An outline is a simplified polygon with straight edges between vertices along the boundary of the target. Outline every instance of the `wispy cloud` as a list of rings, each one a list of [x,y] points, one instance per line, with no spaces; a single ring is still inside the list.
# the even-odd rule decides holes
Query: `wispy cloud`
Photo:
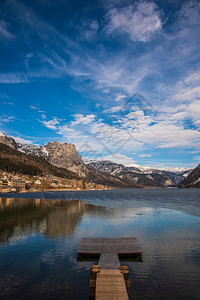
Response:
[[[30,105],[30,108],[33,110],[37,110],[37,107],[33,105]]]
[[[138,156],[143,158],[147,157],[151,157],[151,154],[139,154]]]
[[[0,73],[0,83],[5,83],[9,84],[22,83],[29,82],[29,79],[28,79],[26,74],[22,72],[17,72],[15,73]]]
[[[116,98],[115,101],[117,101],[117,102],[125,98],[127,98],[127,96],[123,94],[119,94]]]
[[[105,160],[111,161],[116,163],[125,165],[126,166],[132,164],[136,163],[135,162],[133,159],[133,158],[127,156],[119,153],[118,153],[111,155],[103,156],[102,159]]]
[[[200,86],[198,86],[191,88],[191,86],[186,87],[183,85],[181,90],[173,96],[173,99],[178,101],[179,102],[191,101],[195,99],[200,99]],[[180,90],[180,87],[179,88]]]
[[[7,105],[14,105],[14,103],[9,101],[3,101],[2,104]]]
[[[3,123],[8,123],[14,120],[16,118],[14,116],[10,116],[2,115],[4,116],[0,116],[0,122]]]
[[[12,136],[15,140],[17,143],[28,144],[33,144],[33,142],[31,140],[25,139],[21,137],[17,136]]]
[[[191,1],[187,1],[183,2],[181,9],[178,14],[178,20],[181,26],[184,27],[191,26],[200,25],[200,5],[199,1],[195,0],[189,0]]]
[[[105,28],[106,34],[127,34],[132,41],[139,41],[146,42],[157,32],[162,28],[161,13],[155,3],[143,1],[139,1],[132,5],[127,6],[120,8],[112,8],[108,11],[107,16],[108,23]]]
[[[14,38],[14,36],[8,29],[8,25],[2,18],[0,21],[0,36],[3,38],[10,39]]]

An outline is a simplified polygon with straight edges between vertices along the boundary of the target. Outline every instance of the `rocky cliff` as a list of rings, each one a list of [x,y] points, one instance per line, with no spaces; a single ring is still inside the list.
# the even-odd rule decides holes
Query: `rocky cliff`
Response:
[[[17,149],[17,144],[13,138],[12,137],[8,137],[5,133],[0,132],[0,143],[4,144],[12,148]]]
[[[31,156],[39,157],[44,159],[51,164],[57,167],[65,168],[73,172],[82,177],[86,177],[88,171],[81,157],[76,150],[75,145],[71,144],[56,142],[58,141],[51,142],[46,145],[42,146],[30,145],[26,144],[18,143],[11,137],[8,137],[5,133],[0,133],[0,143],[5,144],[21,152]]]
[[[53,141],[55,142],[51,142],[44,146],[48,154],[47,157],[47,161],[53,165],[60,167],[65,168],[76,173],[77,174],[82,177],[85,177],[88,171],[80,155],[78,154],[74,144],[61,143],[59,142]]]
[[[12,147],[5,145],[7,144],[0,143],[0,170],[5,171],[11,173],[15,173],[29,175],[33,176],[42,175],[40,176],[51,175],[56,176],[61,178],[74,179],[81,179],[79,176],[69,170],[63,168],[59,168],[49,163],[45,160],[43,158],[31,156],[16,150]]]

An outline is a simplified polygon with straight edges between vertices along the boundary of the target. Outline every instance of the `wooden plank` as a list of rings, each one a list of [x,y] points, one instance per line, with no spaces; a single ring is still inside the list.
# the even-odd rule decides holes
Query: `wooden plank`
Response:
[[[136,255],[140,255],[142,252],[137,240],[135,237],[128,237],[123,238],[83,238],[79,246],[78,253],[79,254],[96,254],[98,255],[102,253],[108,253],[115,252],[119,254],[120,255],[126,254],[131,255],[129,254]]]
[[[120,282],[121,280],[122,279],[115,276],[116,277],[112,278],[109,276],[105,277],[102,278],[100,276],[98,280],[100,281],[98,282],[105,282],[111,284],[116,282]]]
[[[98,300],[113,300],[111,299],[119,300],[117,299],[124,300],[128,300],[128,297],[125,283],[123,275],[120,272],[120,270],[100,270],[100,273],[97,274],[96,285],[96,292],[95,299]]]
[[[99,296],[101,297],[100,299],[98,295],[98,299],[95,300],[127,300],[127,298],[122,295],[116,295],[112,296],[114,295],[112,294],[108,295],[103,295]]]
[[[103,277],[108,276],[108,277],[112,275],[114,278],[116,276],[117,278],[119,274],[119,270],[114,269],[112,270],[106,270],[106,272],[103,271],[105,270],[99,270],[102,272],[98,273],[98,274],[100,278]]]

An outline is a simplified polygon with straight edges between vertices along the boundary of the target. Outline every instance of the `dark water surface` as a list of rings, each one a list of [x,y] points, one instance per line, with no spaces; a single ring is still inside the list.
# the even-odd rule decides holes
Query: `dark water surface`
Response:
[[[130,299],[200,299],[200,189],[130,189],[126,190],[71,192],[55,192],[16,194],[14,198],[9,195],[1,195],[6,198],[0,198],[0,299],[72,299],[85,300],[89,298],[88,278],[90,273],[90,266],[95,262],[89,261],[77,261],[77,250],[82,237],[123,237],[136,236],[143,251],[142,262],[126,262],[130,270],[132,284],[128,291]]]

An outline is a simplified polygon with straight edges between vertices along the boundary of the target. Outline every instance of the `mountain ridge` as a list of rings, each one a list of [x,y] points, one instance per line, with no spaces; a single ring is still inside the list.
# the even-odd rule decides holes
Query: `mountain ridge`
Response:
[[[65,168],[77,174],[78,176],[85,177],[87,176],[88,171],[81,157],[78,153],[76,149],[74,144],[61,143],[57,141],[50,142],[43,146],[39,146],[26,144],[18,143],[11,137],[9,137],[4,133],[0,133],[0,143],[6,144],[12,148],[30,156],[39,157],[44,159],[51,164],[57,167]]]
[[[137,167],[130,167],[115,163],[111,161],[93,161],[91,162],[87,162],[87,165],[91,166],[99,171],[104,172],[113,176],[117,176],[123,179],[128,179],[129,181],[133,181],[137,184],[152,187],[158,187],[177,186],[180,182],[184,180],[187,173],[191,172],[191,170],[180,172],[178,173],[155,169],[147,168],[145,172],[139,168],[139,164]]]
[[[179,186],[181,188],[188,188],[192,187],[196,188],[200,188],[200,163],[188,176]]]
[[[25,174],[33,176],[38,175],[44,175],[49,174],[63,178],[67,178],[74,179],[72,178],[81,179],[77,174],[66,169],[57,167],[52,165],[42,158],[29,156],[15,149],[14,148],[2,143],[0,143],[0,168],[2,171],[6,171],[10,173],[14,172],[15,173]]]
[[[18,143],[12,137],[8,137],[5,133],[0,133],[0,142],[28,156],[41,158],[50,164],[56,167],[65,169],[70,171],[82,178],[84,178],[90,182],[94,182],[104,184],[108,184],[105,182],[110,182],[111,186],[116,187],[169,187],[178,186],[193,169],[182,171],[175,169],[173,171],[153,169],[153,168],[146,166],[142,166],[135,164],[127,166],[110,161],[94,161],[84,162],[82,158],[78,153],[74,144],[62,143],[55,141],[50,142],[44,146],[40,146]]]

